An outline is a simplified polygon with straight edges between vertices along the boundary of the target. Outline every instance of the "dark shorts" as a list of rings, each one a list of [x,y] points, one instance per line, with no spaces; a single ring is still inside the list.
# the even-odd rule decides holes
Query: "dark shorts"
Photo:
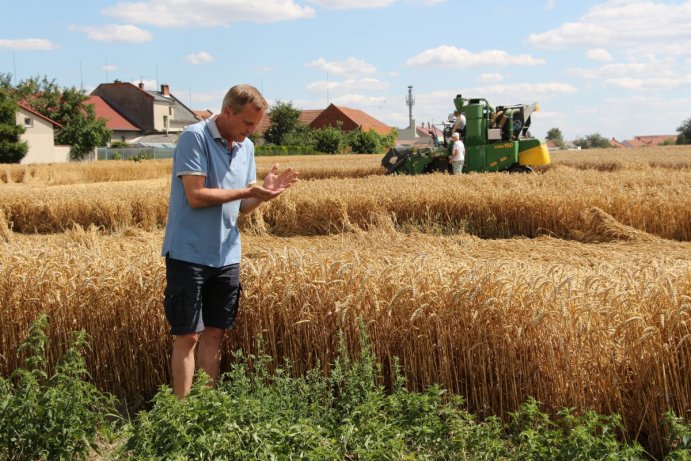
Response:
[[[206,327],[214,327],[224,329],[233,329],[239,306],[239,301],[241,292],[239,264],[217,268],[191,263],[170,258],[166,258],[166,277],[167,285],[164,292],[164,307],[166,317],[171,327],[171,334],[178,335],[202,332]]]

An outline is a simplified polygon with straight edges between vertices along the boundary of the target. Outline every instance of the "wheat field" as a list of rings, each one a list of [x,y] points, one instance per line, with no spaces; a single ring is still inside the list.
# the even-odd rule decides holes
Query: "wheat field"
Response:
[[[630,436],[662,444],[661,417],[668,409],[691,420],[691,209],[691,149],[675,147],[626,152],[610,150],[554,155],[554,163],[533,175],[484,174],[401,177],[381,176],[375,156],[359,156],[336,169],[337,156],[257,159],[260,173],[275,161],[312,171],[314,175],[242,221],[244,256],[242,270],[244,297],[237,327],[224,344],[224,368],[233,350],[255,351],[257,334],[276,361],[291,360],[297,374],[320,363],[326,373],[342,331],[351,354],[358,354],[360,328],[364,326],[382,366],[382,383],[388,383],[396,356],[412,389],[437,383],[466,397],[470,408],[481,415],[506,415],[531,395],[553,411],[567,406],[621,414]],[[7,375],[19,364],[15,349],[40,311],[51,314],[52,358],[59,356],[66,332],[83,327],[92,338],[87,357],[91,375],[99,387],[129,398],[149,396],[169,380],[168,360],[171,343],[161,305],[165,274],[160,251],[166,214],[170,167],[157,160],[144,178],[136,175],[142,163],[112,162],[109,179],[94,181],[88,165],[40,166],[29,180],[0,181],[0,373]],[[106,166],[100,164],[98,175],[106,175]]]

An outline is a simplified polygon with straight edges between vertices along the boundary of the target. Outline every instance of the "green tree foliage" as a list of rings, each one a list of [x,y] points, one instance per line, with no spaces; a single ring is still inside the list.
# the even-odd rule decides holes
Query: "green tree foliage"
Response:
[[[63,127],[56,134],[54,142],[71,146],[70,154],[73,159],[81,159],[84,155],[97,147],[106,146],[110,140],[111,132],[106,126],[106,120],[97,118],[93,106],[84,104],[87,98],[85,92],[74,87],[62,90],[54,80],[48,80],[45,76],[41,78],[36,77],[20,82],[13,90],[14,100],[25,101],[37,112],[59,123]]]
[[[679,132],[677,139],[676,144],[691,144],[691,118],[686,120],[677,128],[677,132]]]
[[[339,127],[325,127],[314,131],[315,147],[317,151],[330,154],[335,154],[342,153],[346,146],[345,136]]]
[[[19,163],[26,154],[28,150],[28,144],[20,139],[21,134],[25,131],[23,126],[17,125],[16,120],[17,104],[10,95],[8,89],[0,85],[0,163]]]
[[[271,108],[269,113],[271,121],[270,125],[264,134],[264,138],[267,143],[278,145],[285,145],[284,139],[286,135],[298,127],[301,111],[293,106],[291,102],[286,103],[279,101]]]
[[[554,141],[557,146],[561,149],[565,149],[565,145],[562,132],[559,128],[555,127],[556,128],[552,128],[547,132],[546,139]]]
[[[381,137],[374,130],[364,131],[359,129],[350,133],[348,137],[348,143],[351,148],[353,153],[360,153],[364,154],[371,153],[381,153],[383,149]]]
[[[598,148],[602,148],[611,147],[610,141],[598,133],[594,133],[581,138],[577,138],[574,142],[575,145],[580,147],[583,149]]]
[[[302,123],[300,123],[290,131],[286,133],[283,139],[283,146],[314,146],[314,130],[308,126]]]

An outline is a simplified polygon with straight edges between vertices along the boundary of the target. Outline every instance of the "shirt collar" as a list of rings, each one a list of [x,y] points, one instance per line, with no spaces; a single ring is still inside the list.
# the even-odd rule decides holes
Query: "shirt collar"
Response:
[[[213,138],[221,141],[227,148],[227,142],[222,136],[217,126],[216,121],[217,114],[207,120],[207,126]],[[242,142],[233,141],[230,151],[233,147],[242,148]]]

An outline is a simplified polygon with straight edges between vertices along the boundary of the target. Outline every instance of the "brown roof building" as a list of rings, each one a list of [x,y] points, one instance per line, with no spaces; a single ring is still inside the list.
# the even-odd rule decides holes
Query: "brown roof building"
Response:
[[[676,142],[677,136],[675,135],[647,135],[645,136],[636,136],[632,139],[626,140],[620,142],[613,138],[609,143],[614,147],[627,147],[631,148],[646,147],[652,147],[660,145],[666,142]]]
[[[336,127],[340,124],[343,131],[352,131],[358,129],[365,131],[373,130],[379,134],[384,136],[389,134],[392,128],[360,110],[337,106],[330,104],[327,108],[318,115],[308,126],[315,128]]]
[[[117,111],[111,106],[101,97],[92,95],[84,103],[94,107],[95,114],[98,118],[102,118],[106,120],[106,126],[112,131],[111,142],[118,141],[127,142],[141,135],[143,130],[131,122],[124,116]]]
[[[204,109],[206,110],[195,110],[193,111],[195,115],[200,121],[202,120],[206,120],[211,117],[213,116],[213,112],[208,109]]]

